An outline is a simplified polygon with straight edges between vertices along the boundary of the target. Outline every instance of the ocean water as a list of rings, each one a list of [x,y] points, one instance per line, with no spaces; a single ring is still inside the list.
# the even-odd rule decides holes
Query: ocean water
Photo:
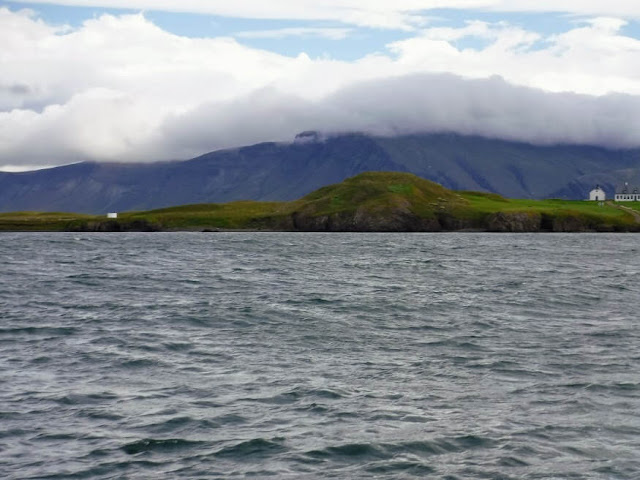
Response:
[[[597,234],[334,234],[240,233],[74,234],[14,233],[0,235],[0,479],[426,478],[454,479],[640,479],[640,236]]]

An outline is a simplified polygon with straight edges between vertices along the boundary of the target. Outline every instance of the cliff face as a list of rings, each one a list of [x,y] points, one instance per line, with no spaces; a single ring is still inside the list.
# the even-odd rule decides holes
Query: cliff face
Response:
[[[159,225],[151,223],[145,220],[133,220],[129,221],[115,220],[107,220],[103,221],[94,221],[76,222],[69,225],[67,229],[69,231],[80,232],[154,232],[161,231],[162,227]]]
[[[444,230],[437,218],[421,218],[406,208],[396,208],[380,212],[371,212],[359,207],[356,211],[342,212],[325,215],[314,216],[306,213],[293,213],[292,218],[292,225],[294,230],[316,232],[436,232]]]
[[[538,232],[569,233],[591,232],[640,231],[640,225],[630,224],[624,227],[607,223],[602,220],[582,216],[561,214],[557,215],[542,214],[533,212],[498,212],[488,216],[483,224],[483,229],[490,232],[510,232],[515,233]]]
[[[488,216],[485,222],[485,228],[491,232],[511,232],[515,233],[528,232],[539,232],[542,228],[542,215],[537,213],[519,212],[498,212]]]
[[[571,216],[554,218],[535,213],[513,212],[491,214],[483,221],[475,222],[446,215],[424,219],[406,211],[398,210],[379,215],[361,211],[315,216],[296,213],[291,216],[290,221],[279,224],[279,228],[285,230],[316,232],[406,232],[483,231],[501,233],[533,233],[542,232],[565,233],[630,231],[639,230],[631,226],[622,229],[602,223],[594,223],[586,219]]]

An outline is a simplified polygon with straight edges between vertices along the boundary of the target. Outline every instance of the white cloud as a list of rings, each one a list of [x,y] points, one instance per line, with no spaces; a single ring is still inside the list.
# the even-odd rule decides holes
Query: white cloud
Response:
[[[421,17],[425,10],[442,8],[487,10],[509,12],[555,12],[594,16],[608,16],[628,18],[640,18],[640,3],[629,0],[609,0],[605,2],[601,0],[393,0],[271,0],[267,2],[263,0],[246,0],[235,2],[224,0],[13,0],[19,2],[94,7],[173,11],[203,13],[230,17],[272,19],[330,20],[381,28],[393,28],[410,29],[421,22]]]
[[[442,28],[427,29],[422,35],[390,44],[391,50],[397,54],[399,64],[423,65],[428,71],[456,73],[462,76],[480,78],[498,74],[513,83],[559,92],[565,91],[597,95],[602,95],[611,92],[621,92],[640,95],[640,41],[620,35],[619,30],[626,22],[607,18],[598,18],[582,24],[565,33],[545,38],[538,34],[504,24],[492,25],[481,22],[472,22],[460,29]],[[469,35],[491,40],[487,47],[479,50],[457,48],[454,42]]]
[[[256,30],[239,32],[233,35],[238,38],[261,39],[279,39],[289,37],[320,37],[335,40],[341,40],[346,38],[352,31],[352,29],[335,27],[318,28],[308,27],[291,27],[287,28],[266,30]]]
[[[211,150],[267,140],[288,140],[301,130],[318,129],[327,131],[354,130],[386,134],[397,132],[454,131],[541,143],[568,142],[640,147],[640,41],[620,35],[625,21],[606,17],[575,24],[568,32],[548,37],[510,25],[472,22],[461,28],[424,28],[411,38],[390,44],[388,54],[372,54],[350,63],[327,58],[289,57],[245,46],[232,38],[193,39],[167,33],[139,14],[93,18],[74,30],[49,26],[28,11],[14,12],[0,7],[0,165],[52,165],[84,160],[146,161],[185,158]],[[459,41],[469,37],[483,38],[487,46],[475,49],[457,47]]]

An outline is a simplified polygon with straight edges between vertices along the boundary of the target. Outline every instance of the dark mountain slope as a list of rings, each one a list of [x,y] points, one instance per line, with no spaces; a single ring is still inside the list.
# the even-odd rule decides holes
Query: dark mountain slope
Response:
[[[614,151],[595,147],[573,146],[542,147],[512,142],[454,135],[416,135],[384,138],[355,134],[346,134],[322,140],[308,134],[292,143],[266,143],[236,149],[213,152],[189,161],[139,164],[84,163],[34,172],[0,173],[0,211],[72,211],[86,213],[102,213],[109,211],[144,210],[191,203],[224,202],[243,199],[262,200],[291,200],[302,196],[324,185],[335,183],[365,171],[407,171],[439,183],[450,189],[490,191],[514,198],[545,198],[556,196],[583,198],[592,186],[589,181],[599,179],[612,191],[613,185],[626,179],[640,167],[640,151]]]
[[[608,174],[614,170],[640,166],[640,151],[614,151],[598,147],[582,146],[540,146],[475,137],[443,134],[439,135],[421,135],[375,139],[394,161],[402,164],[408,171],[456,190],[473,190],[493,192],[512,198],[547,198],[558,195],[574,199],[582,199],[595,184],[582,185],[580,190],[566,190],[569,183],[587,175]],[[614,188],[610,185],[611,195]],[[622,180],[618,174],[617,181]]]
[[[245,199],[264,200],[288,200],[298,198],[323,185],[340,182],[348,177],[370,170],[404,171],[404,167],[391,161],[385,151],[371,139],[360,135],[347,135],[320,142],[284,144],[266,143],[238,149],[213,152],[189,161],[152,164],[137,164],[85,163],[33,172],[15,173],[0,173],[0,211],[73,211],[85,213],[97,213],[109,211],[139,210],[191,203],[222,202]]]

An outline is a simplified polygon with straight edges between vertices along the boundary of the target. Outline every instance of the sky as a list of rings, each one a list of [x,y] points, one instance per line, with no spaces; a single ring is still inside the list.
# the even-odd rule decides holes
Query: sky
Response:
[[[386,135],[426,132],[453,132],[541,144],[586,144],[617,148],[640,147],[640,2],[621,0],[297,0],[86,0],[0,1],[0,170],[15,171],[87,161],[147,162],[190,158],[210,151],[267,141],[290,141],[301,131],[316,130],[329,134],[352,131]]]

